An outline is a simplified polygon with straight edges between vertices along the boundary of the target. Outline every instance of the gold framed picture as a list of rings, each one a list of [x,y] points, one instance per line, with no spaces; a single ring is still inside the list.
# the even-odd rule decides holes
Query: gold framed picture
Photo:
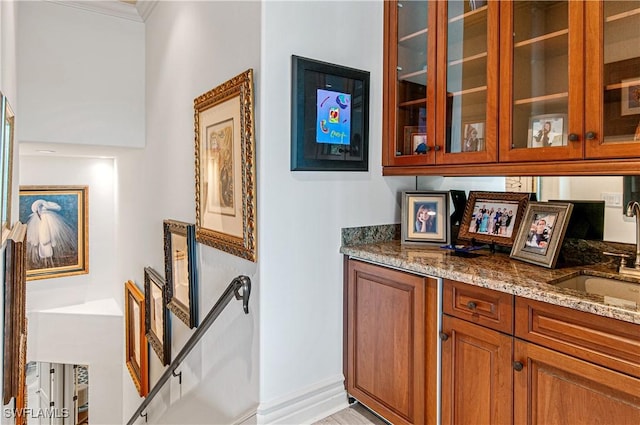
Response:
[[[21,186],[19,197],[19,220],[27,225],[27,280],[33,280],[83,274],[89,273],[88,216],[88,186]]]
[[[250,69],[194,99],[195,118],[196,194],[196,238],[199,242],[251,261],[257,261],[256,247],[257,243],[255,144],[253,101],[253,71]]]
[[[148,357],[147,342],[145,336],[145,306],[144,295],[134,282],[130,280],[125,283],[125,335],[126,339],[125,344],[126,365],[133,380],[140,397],[145,397],[148,393],[149,389],[148,376]]]

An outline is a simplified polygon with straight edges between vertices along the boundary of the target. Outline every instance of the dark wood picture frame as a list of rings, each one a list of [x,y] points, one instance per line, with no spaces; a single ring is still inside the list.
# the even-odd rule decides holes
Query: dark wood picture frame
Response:
[[[163,221],[164,237],[164,248],[165,278],[167,290],[167,307],[173,314],[190,328],[198,327],[197,271],[196,252],[195,225],[175,220],[168,219]]]
[[[125,304],[125,346],[126,366],[133,380],[135,386],[140,396],[145,397],[149,391],[148,368],[148,356],[147,341],[145,337],[145,308],[144,295],[134,282],[130,280],[125,283],[125,292],[124,296]]]
[[[170,349],[170,320],[167,307],[167,286],[165,280],[157,271],[150,267],[145,267],[144,272],[145,304],[145,320],[146,338],[160,360],[163,366],[169,364],[171,360]]]
[[[493,244],[510,247],[513,245],[521,220],[530,197],[530,193],[508,192],[496,192],[470,191],[460,227],[458,239],[471,241],[477,243]],[[494,219],[498,208],[501,210],[508,209],[506,221],[501,221],[496,231],[495,220],[492,226],[490,219]],[[484,218],[486,226],[481,223]]]
[[[549,268],[554,268],[557,262],[573,208],[573,204],[568,202],[531,202],[527,205],[522,224],[517,235],[509,257]]]
[[[15,406],[17,414],[21,416],[22,408],[26,407],[25,387],[26,377],[26,337],[27,333],[26,302],[26,226],[18,221],[8,235],[5,250],[4,303],[4,327],[3,378],[3,405],[8,404],[13,397],[17,401]]]
[[[291,141],[291,171],[368,171],[369,90],[370,82],[370,72],[292,55]]]

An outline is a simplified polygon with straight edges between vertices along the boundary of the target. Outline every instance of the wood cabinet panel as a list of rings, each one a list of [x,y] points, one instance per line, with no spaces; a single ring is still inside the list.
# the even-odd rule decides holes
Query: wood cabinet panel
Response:
[[[514,424],[601,424],[634,425],[640,423],[640,380],[636,378],[601,367],[524,341],[516,340],[514,348],[514,358],[523,364],[523,370],[514,373]]]
[[[536,343],[640,378],[640,326],[630,323],[578,311],[572,309],[532,300],[516,297],[516,336]]]
[[[512,360],[512,337],[450,316],[444,315],[442,330],[447,339],[442,342],[442,425],[467,424],[510,424],[512,417],[513,395],[511,358]]]
[[[509,294],[449,280],[445,280],[443,288],[443,311],[448,314],[509,334],[513,334],[513,318],[514,296]]]
[[[347,282],[347,359],[346,372],[347,392],[395,424],[435,423],[435,409],[425,407],[435,400],[435,377],[427,378],[427,370],[433,373],[433,367],[427,369],[426,365],[435,365],[435,290],[435,280],[366,263],[350,260]],[[427,312],[434,317],[429,321],[425,320]],[[427,327],[427,321],[434,324]]]

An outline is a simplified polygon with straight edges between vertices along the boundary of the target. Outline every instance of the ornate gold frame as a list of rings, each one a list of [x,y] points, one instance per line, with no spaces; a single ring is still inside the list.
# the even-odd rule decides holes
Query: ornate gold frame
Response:
[[[145,337],[145,308],[144,295],[134,282],[130,280],[125,283],[124,303],[125,307],[125,346],[126,366],[133,380],[135,386],[140,396],[145,397],[148,393],[149,389],[148,374],[148,358],[147,341]],[[139,361],[137,361],[134,349],[135,339],[137,339],[140,347]],[[130,312],[134,305],[138,307],[139,317],[131,317]],[[138,320],[139,332],[135,333],[135,324],[134,320]]]
[[[3,405],[8,404],[12,397],[16,399],[16,411],[19,417],[16,419],[16,423],[22,423],[22,408],[26,407],[25,389],[26,369],[26,340],[27,330],[26,307],[26,267],[25,263],[26,245],[26,225],[18,222],[8,235],[5,253],[4,342],[3,387]]]
[[[31,202],[35,199],[55,202],[62,198],[77,198],[77,211],[70,211],[75,216],[74,220],[77,233],[76,247],[77,251],[77,262],[66,265],[36,268],[32,264],[29,255],[26,264],[28,281],[34,280],[67,276],[89,273],[89,211],[88,186],[41,186],[20,186],[19,196],[20,200],[20,207],[19,220],[27,224],[28,240],[32,231],[37,231],[39,227],[29,225],[30,218],[36,215],[32,210]],[[29,243],[27,250],[35,249],[36,245]]]
[[[250,69],[194,99],[195,154],[196,238],[199,242],[251,261],[257,261],[256,176],[253,100],[253,70]],[[224,138],[226,148],[229,143],[230,149],[221,149],[219,144],[210,137],[219,134],[221,127],[223,132],[229,128],[231,137]],[[221,152],[230,152],[231,157],[223,162]],[[228,189],[231,193],[230,198],[223,198],[223,189]],[[220,207],[218,212],[210,206]],[[239,125],[234,122],[237,118]],[[225,166],[232,163],[232,167]],[[225,181],[230,183],[223,185]]]

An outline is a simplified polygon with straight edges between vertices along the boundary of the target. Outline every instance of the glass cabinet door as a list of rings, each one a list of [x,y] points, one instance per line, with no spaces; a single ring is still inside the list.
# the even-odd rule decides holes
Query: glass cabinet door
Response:
[[[489,2],[481,0],[451,0],[447,2],[439,2],[440,7],[439,12],[438,50],[439,54],[437,103],[439,107],[437,113],[436,163],[469,163],[496,161],[497,102],[498,42],[498,2]]]
[[[586,2],[587,33],[586,65],[587,73],[586,100],[586,120],[585,127],[587,138],[586,153],[588,157],[636,157],[640,155],[640,1],[621,0],[623,1]]]
[[[432,140],[435,136],[432,124],[435,118],[429,118],[429,113],[435,114],[426,107],[434,103],[428,101],[429,96],[433,96],[429,89],[436,81],[429,68],[435,58],[435,48],[429,48],[435,40],[435,32],[430,25],[435,20],[435,3],[427,1],[408,1],[385,2],[385,69],[387,70],[385,100],[385,128],[384,135],[387,146],[383,160],[386,164],[395,165],[424,164],[433,163]]]
[[[584,113],[582,100],[584,76],[583,57],[583,3],[578,1],[514,1],[502,2],[501,23],[503,38],[501,57],[501,78],[506,78],[501,85],[501,107],[506,112],[501,117],[500,161],[541,161],[583,158],[582,126]]]

